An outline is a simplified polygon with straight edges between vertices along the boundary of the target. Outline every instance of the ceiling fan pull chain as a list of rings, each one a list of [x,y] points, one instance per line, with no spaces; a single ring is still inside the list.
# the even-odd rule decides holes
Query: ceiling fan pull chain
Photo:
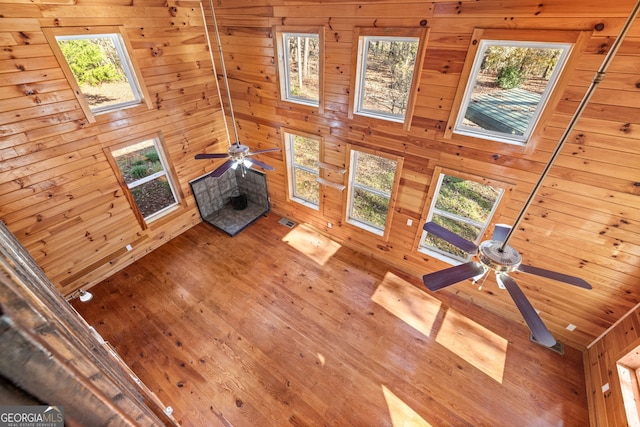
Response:
[[[476,284],[480,281],[480,283],[478,286],[478,290],[481,291],[486,280],[487,276],[487,272],[486,272],[477,280],[473,279],[473,283]]]
[[[488,269],[484,269],[483,273],[480,275],[473,277],[472,282],[474,285],[479,283],[480,282],[479,287],[478,285],[478,290],[482,290],[484,283],[485,282],[488,275]]]

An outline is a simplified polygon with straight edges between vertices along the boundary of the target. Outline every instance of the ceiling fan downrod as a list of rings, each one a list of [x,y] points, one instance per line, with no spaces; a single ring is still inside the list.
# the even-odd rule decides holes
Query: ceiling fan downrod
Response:
[[[209,0],[209,6],[211,10],[211,15],[213,22],[220,61],[220,64],[222,68],[223,79],[226,91],[234,134],[235,140],[234,144],[240,146],[237,127],[230,90],[226,68],[218,26],[213,1]],[[205,32],[211,60],[214,71],[214,75],[217,75],[211,44],[208,31],[206,28],[206,22],[205,15],[202,3],[200,3],[204,22],[205,24]],[[218,93],[222,110],[226,133],[229,141],[229,145],[232,145],[227,122],[224,116],[224,105],[219,85],[218,88]]]

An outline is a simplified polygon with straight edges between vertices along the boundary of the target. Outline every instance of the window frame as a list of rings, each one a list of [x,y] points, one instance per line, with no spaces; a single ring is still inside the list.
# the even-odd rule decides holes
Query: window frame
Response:
[[[314,210],[319,211],[322,200],[323,185],[321,185],[320,181],[322,170],[321,166],[324,150],[323,138],[320,136],[304,132],[285,129],[282,129],[283,140],[283,145],[285,148],[285,156],[288,176],[287,179],[287,195],[288,199]],[[318,141],[318,147],[317,172],[312,170],[302,165],[297,165],[294,161],[294,147],[293,140],[295,136],[298,136]],[[313,173],[316,175],[318,186],[318,203],[314,204],[313,202],[296,195],[295,182],[295,172],[298,168],[307,172]]]
[[[516,185],[507,182],[442,167],[436,166],[433,173],[429,189],[428,196],[425,202],[422,218],[424,218],[423,224],[431,220],[436,210],[435,205],[441,187],[442,181],[445,175],[453,176],[466,180],[470,180],[497,188],[502,189],[502,194],[499,196],[490,213],[485,224],[481,227],[481,231],[474,243],[478,244],[490,237],[492,228],[496,223],[496,218],[499,218],[510,197]],[[422,229],[417,235],[417,239],[413,246],[420,253],[425,254],[437,259],[453,265],[458,265],[469,261],[472,257],[470,254],[462,258],[438,249],[429,247],[422,244],[426,236],[426,231]],[[468,224],[474,224],[478,222],[466,218],[447,212],[445,216],[461,221]]]
[[[363,229],[381,237],[385,240],[388,240],[394,213],[402,168],[404,159],[400,156],[394,155],[349,144],[348,146],[349,160],[347,190],[345,193],[345,200],[344,204],[345,208],[345,223]],[[396,168],[394,176],[394,181],[388,198],[389,200],[384,229],[380,229],[374,225],[358,219],[350,217],[353,206],[354,186],[354,178],[357,168],[354,162],[357,158],[357,152],[360,152],[385,158],[396,161]],[[364,190],[370,190],[375,194],[386,196],[376,189],[368,188]]]
[[[126,197],[142,229],[147,229],[149,225],[165,217],[172,212],[184,206],[184,197],[178,184],[175,171],[166,154],[166,148],[162,135],[158,133],[137,138],[108,147],[102,148]],[[135,181],[138,184],[134,186],[127,184],[117,163],[116,157],[113,152],[130,146],[145,142],[150,140],[153,141],[161,163],[163,167],[164,173],[157,172],[153,174]],[[145,217],[142,214],[139,208],[131,190],[137,186],[162,176],[165,175],[174,197],[175,203],[159,210]]]
[[[278,63],[277,71],[279,84],[280,88],[279,93],[279,100],[282,102],[288,102],[308,107],[317,108],[319,113],[324,113],[324,62],[325,40],[325,26],[313,27],[283,26],[275,26],[273,32],[275,35],[276,42],[274,46]],[[290,84],[290,76],[288,68],[288,51],[285,47],[284,42],[285,35],[302,36],[308,35],[318,37],[319,50],[318,91],[318,102],[313,102],[301,97],[290,96],[289,92]]]
[[[616,363],[617,372],[621,395],[624,406],[626,418],[628,425],[635,427],[640,426],[640,346],[634,346],[631,350],[625,353]]]
[[[427,27],[415,28],[390,28],[368,27],[356,27],[354,31],[354,40],[352,54],[352,72],[350,82],[350,93],[348,111],[348,119],[354,119],[359,116],[365,119],[373,119],[382,120],[391,124],[400,124],[405,131],[410,129],[417,98],[418,87],[421,79],[422,67],[424,61],[428,31]],[[364,111],[360,108],[366,73],[366,58],[364,58],[366,42],[369,38],[394,39],[418,39],[418,44],[410,88],[407,100],[407,107],[404,117],[400,120],[394,118],[390,115],[368,111]]]
[[[144,105],[149,109],[153,108],[151,98],[144,82],[142,73],[132,52],[133,49],[123,26],[86,26],[88,27],[43,27],[42,30],[51,48],[89,123],[95,123],[97,115],[107,114],[125,109]],[[138,100],[92,109],[82,91],[71,69],[58,44],[57,37],[70,37],[82,39],[97,35],[114,36],[120,41],[116,45],[129,84]]]
[[[459,134],[499,142],[523,146],[527,143],[548,101],[550,95],[553,91],[558,77],[562,72],[573,45],[566,43],[554,43],[546,42],[542,43],[505,40],[493,40],[485,39],[480,41],[472,69],[469,76],[462,102],[454,127],[453,132]],[[522,136],[515,136],[511,137],[506,133],[484,129],[476,130],[470,129],[462,124],[470,103],[477,77],[484,53],[489,46],[505,46],[531,48],[555,48],[563,50],[536,107],[535,111],[531,119],[527,124],[526,130]]]
[[[570,70],[575,70],[580,56],[584,50],[593,31],[489,29],[476,28],[473,33],[449,116],[444,133],[444,137],[451,140],[464,142],[471,146],[493,149],[506,149],[511,146],[516,151],[528,153],[532,153],[540,138],[541,130],[552,115],[568,83]],[[473,92],[469,84],[476,80],[473,71],[476,65],[476,58],[483,40],[511,42],[515,41],[520,42],[542,44],[546,43],[567,44],[571,45],[562,69],[556,70],[557,76],[554,87],[547,87],[548,93],[545,104],[540,107],[540,113],[531,128],[528,139],[522,143],[516,143],[473,135],[464,134],[456,132],[456,125],[459,116],[463,116],[466,110],[462,108],[465,101],[465,94]]]

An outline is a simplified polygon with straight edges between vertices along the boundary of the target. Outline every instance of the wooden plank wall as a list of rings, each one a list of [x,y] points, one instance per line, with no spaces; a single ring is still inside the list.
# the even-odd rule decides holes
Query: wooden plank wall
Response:
[[[320,2],[311,0],[259,1],[220,0],[216,3],[231,90],[242,139],[246,144],[278,144],[280,127],[323,136],[326,163],[346,168],[348,144],[380,150],[405,157],[388,241],[345,223],[345,195],[334,188],[325,187],[319,212],[287,200],[285,167],[282,153],[262,156],[278,169],[268,174],[273,209],[287,216],[313,224],[335,238],[418,275],[449,266],[418,252],[416,247],[424,221],[433,171],[436,166],[463,171],[516,185],[497,222],[513,222],[613,41],[635,2],[628,0],[603,4],[595,0],[580,3],[558,0],[542,3],[529,0],[501,1],[361,1]],[[640,57],[640,24],[636,22],[542,189],[511,243],[522,252],[525,263],[580,276],[595,285],[591,293],[521,274],[516,277],[554,334],[563,342],[582,349],[640,300],[638,257],[640,253],[638,199],[640,115],[640,93],[637,74]],[[502,144],[469,142],[444,138],[444,131],[474,28],[525,29],[560,29],[590,31],[589,39],[575,66],[567,72],[568,83],[558,103],[535,140],[535,150],[523,150]],[[408,132],[395,125],[363,117],[348,119],[349,83],[353,67],[354,27],[418,27],[426,23],[429,32],[416,109]],[[277,26],[325,26],[325,109],[321,115],[315,109],[279,101],[273,28]],[[522,321],[511,300],[493,284],[480,291],[466,284],[449,288],[457,294],[506,317]],[[346,185],[347,174],[332,178]],[[574,333],[564,329],[570,324],[578,326]]]
[[[347,167],[347,145],[381,150],[405,158],[388,240],[345,224],[345,194],[331,187],[324,188],[321,211],[314,211],[287,200],[284,153],[265,153],[261,159],[277,168],[267,175],[273,210],[321,229],[334,238],[417,276],[449,266],[415,250],[425,216],[434,167],[459,170],[515,184],[514,190],[496,222],[512,223],[635,1],[566,0],[458,1],[374,0],[215,0],[241,141],[256,149],[282,146],[282,127],[323,136],[324,162],[340,168]],[[213,168],[214,162],[192,160],[195,153],[223,151],[227,143],[199,2],[168,0],[0,0],[0,216],[63,294],[68,295],[81,286],[91,286],[200,221],[188,182]],[[640,157],[640,23],[636,21],[622,47],[512,242],[523,253],[523,262],[583,277],[595,286],[591,293],[520,274],[516,278],[555,336],[568,345],[582,350],[640,301],[640,213],[638,200]],[[590,38],[575,67],[567,70],[568,83],[530,151],[500,144],[450,140],[443,135],[474,28],[589,30]],[[43,34],[42,27],[124,25],[155,108],[142,106],[100,116],[94,125],[87,122]],[[427,27],[429,31],[416,108],[409,130],[364,117],[348,118],[349,83],[353,68],[354,29],[358,26]],[[140,228],[102,150],[141,135],[162,132],[184,203],[178,211],[145,229]],[[325,111],[279,101],[273,27],[279,25],[325,27]],[[506,318],[522,321],[509,297],[489,282],[481,291],[468,285],[456,285],[450,291]],[[330,179],[346,184],[346,175],[334,174]],[[573,333],[564,328],[570,323],[578,327]]]
[[[640,307],[636,307],[629,314],[622,319],[601,338],[594,342],[584,353],[584,363],[586,378],[588,403],[590,410],[590,422],[592,426],[611,427],[628,425],[617,367],[617,363],[621,358],[640,345]]]
[[[154,0],[140,2],[82,1],[0,2],[0,197],[0,216],[63,294],[69,294],[78,288],[96,283],[201,220],[187,182],[205,173],[206,165],[193,160],[194,154],[215,143],[224,149],[226,144],[216,80],[213,71],[199,2]],[[95,26],[120,25],[124,26],[152,100],[153,110],[144,105],[98,116],[95,124],[88,123],[43,34],[42,27]],[[138,137],[162,135],[176,175],[183,204],[177,211],[142,230],[102,150]],[[129,252],[125,249],[128,244],[134,248]]]

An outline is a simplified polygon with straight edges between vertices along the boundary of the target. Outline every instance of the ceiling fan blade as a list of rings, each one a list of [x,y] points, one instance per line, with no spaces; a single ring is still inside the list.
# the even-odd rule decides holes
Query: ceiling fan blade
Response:
[[[504,272],[496,276],[497,280],[504,285],[523,317],[536,341],[547,347],[551,347],[555,345],[556,341],[541,319],[536,311],[515,281]]]
[[[479,263],[475,262],[470,262],[432,273],[423,276],[423,281],[426,287],[431,291],[435,291],[484,273],[485,271],[484,267]]]
[[[280,148],[275,147],[277,148],[273,148],[258,150],[252,151],[246,154],[248,156],[252,155],[257,154],[263,153],[270,152],[280,151]]]
[[[506,224],[496,224],[493,231],[492,240],[503,242],[512,228],[510,225]]]
[[[209,154],[205,153],[199,153],[201,154],[196,154],[195,159],[204,159],[221,158],[225,158],[229,157],[229,153],[213,153]]]
[[[224,174],[228,169],[230,169],[235,162],[233,159],[230,159],[224,163],[216,169],[209,175],[214,178],[218,178]]]
[[[257,165],[266,170],[274,170],[274,168],[266,164],[254,159],[246,159],[250,162]]]
[[[582,279],[577,277],[564,274],[540,268],[528,265],[521,264],[518,268],[518,272],[519,271],[547,278],[565,283],[586,289],[592,289],[592,287],[589,283]]]
[[[423,229],[429,233],[446,241],[451,244],[468,253],[473,255],[478,253],[478,246],[474,243],[463,238],[454,233],[439,225],[431,221],[424,224]]]

